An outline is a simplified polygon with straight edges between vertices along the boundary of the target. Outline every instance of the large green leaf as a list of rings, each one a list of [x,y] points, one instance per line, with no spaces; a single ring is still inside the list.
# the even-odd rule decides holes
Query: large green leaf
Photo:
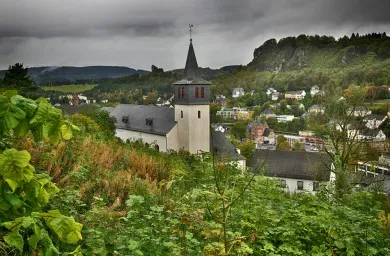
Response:
[[[39,141],[51,137],[53,141],[53,143],[57,143],[61,137],[61,125],[62,111],[53,107],[45,100],[41,100],[35,113],[33,117],[30,122],[32,132],[36,141]]]
[[[20,252],[23,252],[24,241],[22,236],[21,236],[17,230],[7,234],[4,238],[4,240],[8,245],[16,247]]]
[[[68,217],[63,215],[57,210],[52,210],[47,213],[42,213],[42,215],[45,220],[48,227],[52,229],[58,236],[62,240],[64,240],[69,243],[75,243],[82,239],[81,232],[82,224],[76,222],[73,217]]]
[[[31,118],[33,115],[37,107],[36,103],[33,100],[25,98],[19,95],[18,95],[11,97],[11,103],[15,105],[21,109],[25,112],[27,118]]]
[[[6,134],[12,129],[18,126],[19,122],[26,117],[26,113],[21,109],[10,101],[10,99],[4,96],[0,96],[0,135],[2,135]]]
[[[29,153],[25,150],[21,151],[17,151],[16,149],[6,149],[0,156],[0,174],[5,181],[9,184],[13,191],[22,184],[21,183],[30,181],[32,178],[35,170],[33,166],[29,164],[31,157]]]

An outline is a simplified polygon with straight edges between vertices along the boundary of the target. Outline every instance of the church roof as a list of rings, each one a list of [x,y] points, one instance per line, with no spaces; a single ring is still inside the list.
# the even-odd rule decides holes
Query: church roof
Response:
[[[110,115],[116,118],[116,128],[154,134],[159,135],[166,135],[176,124],[174,110],[173,108],[153,106],[142,105],[124,104],[120,104],[114,108]],[[146,119],[152,120],[151,123],[146,121]]]
[[[205,84],[209,84],[211,83],[207,81],[202,78],[198,66],[195,53],[192,42],[192,39],[191,39],[188,52],[186,63],[184,71],[184,75],[183,79],[175,83],[176,84],[198,84],[200,85]]]
[[[217,158],[220,160],[237,161],[246,159],[245,157],[239,154],[236,148],[226,137],[222,132],[218,131],[212,131],[211,133],[212,147],[213,152],[215,153]]]

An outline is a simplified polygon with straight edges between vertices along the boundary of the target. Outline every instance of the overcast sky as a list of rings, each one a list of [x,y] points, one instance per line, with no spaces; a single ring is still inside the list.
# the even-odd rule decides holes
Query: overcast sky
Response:
[[[249,63],[252,59],[254,49],[270,38],[278,39],[288,36],[296,36],[303,33],[308,34],[332,35],[338,37],[355,32],[362,34],[369,32],[385,32],[390,35],[390,0],[167,0],[0,0],[0,69],[6,69],[10,63],[22,62],[28,66],[58,66],[115,65],[149,70],[152,63],[167,70],[184,67],[189,41],[188,23],[194,24],[193,41],[199,66],[217,68],[227,65]]]

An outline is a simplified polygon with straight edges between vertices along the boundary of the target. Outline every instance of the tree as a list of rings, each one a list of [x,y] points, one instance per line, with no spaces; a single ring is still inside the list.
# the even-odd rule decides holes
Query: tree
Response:
[[[297,141],[296,141],[293,146],[293,150],[296,151],[305,151],[305,149],[301,143]]]
[[[33,83],[28,74],[28,68],[24,68],[22,63],[17,63],[11,66],[11,64],[8,69],[5,73],[2,83],[5,88],[10,89],[15,89],[20,93],[24,93],[29,91],[33,91],[37,88],[33,86]]]
[[[329,144],[325,144],[324,149],[327,154],[331,158],[335,168],[334,170],[329,170],[336,174],[335,186],[336,192],[336,196],[340,199],[350,192],[354,182],[349,180],[349,173],[352,169],[352,163],[361,157],[362,151],[363,140],[358,139],[358,132],[364,125],[363,118],[355,116],[359,107],[364,106],[364,101],[366,96],[364,89],[358,86],[352,85],[348,88],[348,93],[344,95],[346,99],[342,101],[343,91],[340,86],[335,85],[326,87],[325,96],[321,105],[325,106],[325,113],[322,115],[316,115],[311,117],[309,129],[313,130],[318,134],[322,134],[329,138]]]
[[[291,148],[287,140],[283,135],[279,135],[277,138],[277,145],[276,149],[278,150],[287,151],[291,150]]]
[[[246,137],[246,123],[242,122],[236,122],[232,127],[231,132],[234,137],[239,139],[240,140],[241,140]]]
[[[252,166],[252,160],[255,149],[255,144],[253,141],[249,140],[248,140],[245,142],[239,143],[236,145],[239,150],[240,148],[240,152],[246,159],[246,165],[248,166]]]

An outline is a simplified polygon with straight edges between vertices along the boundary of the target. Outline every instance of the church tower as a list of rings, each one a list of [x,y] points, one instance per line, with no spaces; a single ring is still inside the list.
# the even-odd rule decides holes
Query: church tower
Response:
[[[201,151],[206,152],[210,152],[210,88],[210,83],[201,77],[196,58],[191,38],[185,67],[183,79],[175,83],[174,82],[175,96],[175,120],[177,123],[178,141],[179,149],[183,149],[188,151],[191,153],[197,153]]]

